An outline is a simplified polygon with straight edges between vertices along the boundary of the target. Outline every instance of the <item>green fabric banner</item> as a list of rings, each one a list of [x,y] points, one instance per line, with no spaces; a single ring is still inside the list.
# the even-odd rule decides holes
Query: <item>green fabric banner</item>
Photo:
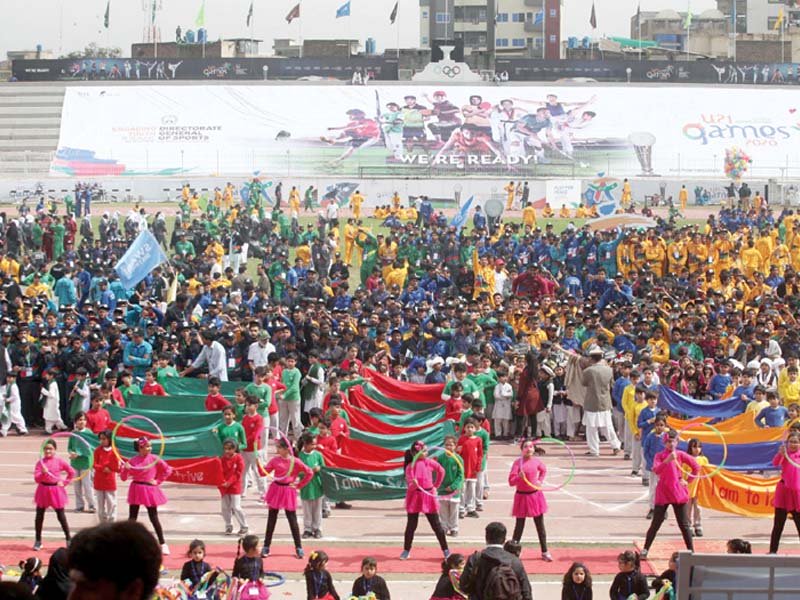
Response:
[[[131,394],[126,401],[126,407],[133,412],[137,412],[141,410],[150,411],[173,412],[201,412],[205,411],[205,396],[169,396],[167,397],[136,394]]]
[[[137,415],[146,417],[156,422],[166,435],[175,434],[182,434],[194,430],[212,429],[222,422],[221,414],[217,412],[186,412],[159,410],[132,409],[109,405],[107,409],[113,421],[117,422],[125,417]],[[138,419],[132,419],[124,423],[130,427],[149,431],[146,421]],[[166,400],[171,402],[171,398]]]
[[[416,431],[405,434],[392,435],[371,433],[362,431],[352,428],[350,430],[351,438],[357,440],[376,446],[388,449],[402,451],[409,449],[414,441],[421,440],[427,445],[432,446],[432,445],[441,446],[446,435],[454,435],[454,426],[452,421],[448,421],[437,424],[426,430]]]
[[[204,431],[197,431],[192,434],[166,437],[165,442],[166,448],[163,457],[166,460],[194,458],[198,459],[206,457],[220,456],[222,452],[221,443],[217,436],[209,429]],[[135,454],[132,439],[120,437],[115,440],[118,450],[122,456],[130,458]],[[95,448],[98,444],[97,436],[87,430],[80,434]],[[161,454],[161,439],[152,439],[153,454]],[[142,431],[148,431],[150,427],[143,423]]]
[[[164,387],[167,393],[171,396],[181,396],[185,395],[206,397],[208,393],[207,383],[207,379],[180,377],[172,377],[165,380]],[[241,387],[246,387],[248,382],[235,381],[237,382],[221,382],[221,394],[229,399],[233,398],[237,389]]]
[[[382,414],[369,411],[363,411],[374,418],[390,425],[401,427],[410,427],[419,426],[428,423],[433,423],[444,417],[445,412],[445,408],[443,407],[435,407],[428,410],[399,415]],[[351,411],[356,409],[347,409]]]
[[[379,390],[369,383],[362,384],[363,392],[371,398],[389,407],[405,411],[423,411],[431,409],[433,403],[427,402],[418,402],[411,400],[400,400],[386,397]]]
[[[405,498],[406,486],[403,469],[379,472],[371,472],[332,468],[325,467],[320,472],[322,480],[325,496],[336,502],[347,501],[374,501],[400,499]]]

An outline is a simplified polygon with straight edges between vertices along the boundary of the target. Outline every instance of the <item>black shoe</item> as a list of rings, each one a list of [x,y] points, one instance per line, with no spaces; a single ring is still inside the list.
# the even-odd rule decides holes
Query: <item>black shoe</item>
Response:
[[[345,502],[338,502],[335,504],[335,508],[339,509],[343,509],[347,510],[352,508],[352,505]]]
[[[270,553],[270,547],[268,546],[263,546],[261,552],[261,558],[265,558],[269,557]]]
[[[471,511],[467,513],[466,512],[466,517],[473,518],[480,518],[480,516],[477,511]]]
[[[42,545],[42,544],[41,540],[36,540],[33,546],[33,551],[38,551],[41,549]]]
[[[323,536],[322,531],[318,529],[314,531],[313,536],[316,539],[321,539]]]
[[[313,533],[310,531],[304,531],[302,535],[302,538],[306,539],[311,538],[313,537]]]

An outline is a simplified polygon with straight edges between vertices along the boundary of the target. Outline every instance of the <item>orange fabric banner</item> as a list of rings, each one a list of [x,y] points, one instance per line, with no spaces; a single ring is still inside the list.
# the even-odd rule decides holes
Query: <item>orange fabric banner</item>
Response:
[[[786,434],[786,429],[782,427],[768,428],[761,428],[756,425],[754,420],[755,416],[751,411],[722,421],[713,425],[725,438],[727,445],[738,444],[777,442],[782,440]],[[695,437],[705,444],[722,444],[720,436],[710,429],[699,424],[707,420],[703,419],[682,420],[668,417],[667,422],[670,427],[680,432],[683,428],[688,428],[680,435],[681,439],[685,441]]]
[[[772,518],[774,510],[772,505],[775,489],[780,477],[768,478],[752,477],[725,470],[723,470],[710,479],[700,479],[697,486],[697,496],[700,506],[718,511],[750,517]],[[713,473],[716,467],[712,466],[702,466],[704,474]]]

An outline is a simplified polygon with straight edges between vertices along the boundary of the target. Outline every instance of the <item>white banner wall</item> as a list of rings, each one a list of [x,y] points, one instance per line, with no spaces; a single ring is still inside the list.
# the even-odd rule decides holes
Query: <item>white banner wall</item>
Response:
[[[360,86],[146,86],[68,87],[64,101],[59,145],[50,173],[69,176],[206,176],[263,173],[276,177],[425,177],[493,176],[514,179],[532,177],[578,179],[605,173],[617,177],[647,175],[723,176],[725,150],[738,145],[753,158],[751,175],[784,177],[800,175],[797,145],[800,135],[797,91],[782,88],[738,89],[710,87],[578,87]]]

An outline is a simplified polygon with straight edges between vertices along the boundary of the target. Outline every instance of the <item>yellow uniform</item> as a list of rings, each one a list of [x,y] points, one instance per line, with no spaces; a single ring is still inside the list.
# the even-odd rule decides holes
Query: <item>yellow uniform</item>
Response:
[[[628,425],[630,430],[634,436],[640,435],[641,432],[638,426],[638,419],[640,414],[647,406],[647,402],[643,401],[639,402],[634,399],[630,407],[630,411],[625,414]]]
[[[622,194],[620,202],[622,207],[626,208],[629,207],[632,200],[632,194],[630,182],[626,180],[623,184]]]
[[[705,243],[691,241],[686,244],[687,256],[687,265],[690,273],[695,273],[703,270],[708,262],[709,251],[708,247]]]
[[[686,247],[683,241],[679,240],[671,242],[667,248],[668,268],[670,274],[674,275],[678,275],[682,268],[686,266],[688,257]]]
[[[48,298],[52,298],[52,292],[50,288],[45,284],[41,282],[37,283],[33,283],[28,286],[25,291],[25,296],[32,298],[44,295]]]
[[[528,227],[535,228],[537,220],[535,208],[529,204],[522,211],[523,224]]]
[[[747,278],[752,278],[755,272],[763,272],[763,258],[759,250],[754,247],[747,247],[741,251],[740,258],[743,270]]]
[[[570,218],[570,213],[569,209],[566,205],[562,205],[562,206],[559,212],[559,218]]]
[[[554,212],[550,206],[549,204],[545,204],[542,214],[543,217],[548,219],[553,217],[554,216]]]
[[[684,187],[680,188],[679,196],[680,210],[685,212],[688,202],[688,190]]]
[[[352,212],[353,218],[357,219],[361,219],[361,207],[364,202],[364,196],[357,192],[350,197],[350,207]]]
[[[511,210],[512,208],[515,196],[515,185],[511,182],[502,189],[507,192],[507,197],[506,210]]]
[[[476,299],[484,292],[488,292],[491,298],[494,290],[494,268],[489,264],[483,266],[480,262],[477,249],[473,249],[473,271],[475,280],[473,298]]]
[[[356,226],[349,223],[344,225],[344,246],[345,262],[350,265],[355,244],[355,240],[358,233]]]

